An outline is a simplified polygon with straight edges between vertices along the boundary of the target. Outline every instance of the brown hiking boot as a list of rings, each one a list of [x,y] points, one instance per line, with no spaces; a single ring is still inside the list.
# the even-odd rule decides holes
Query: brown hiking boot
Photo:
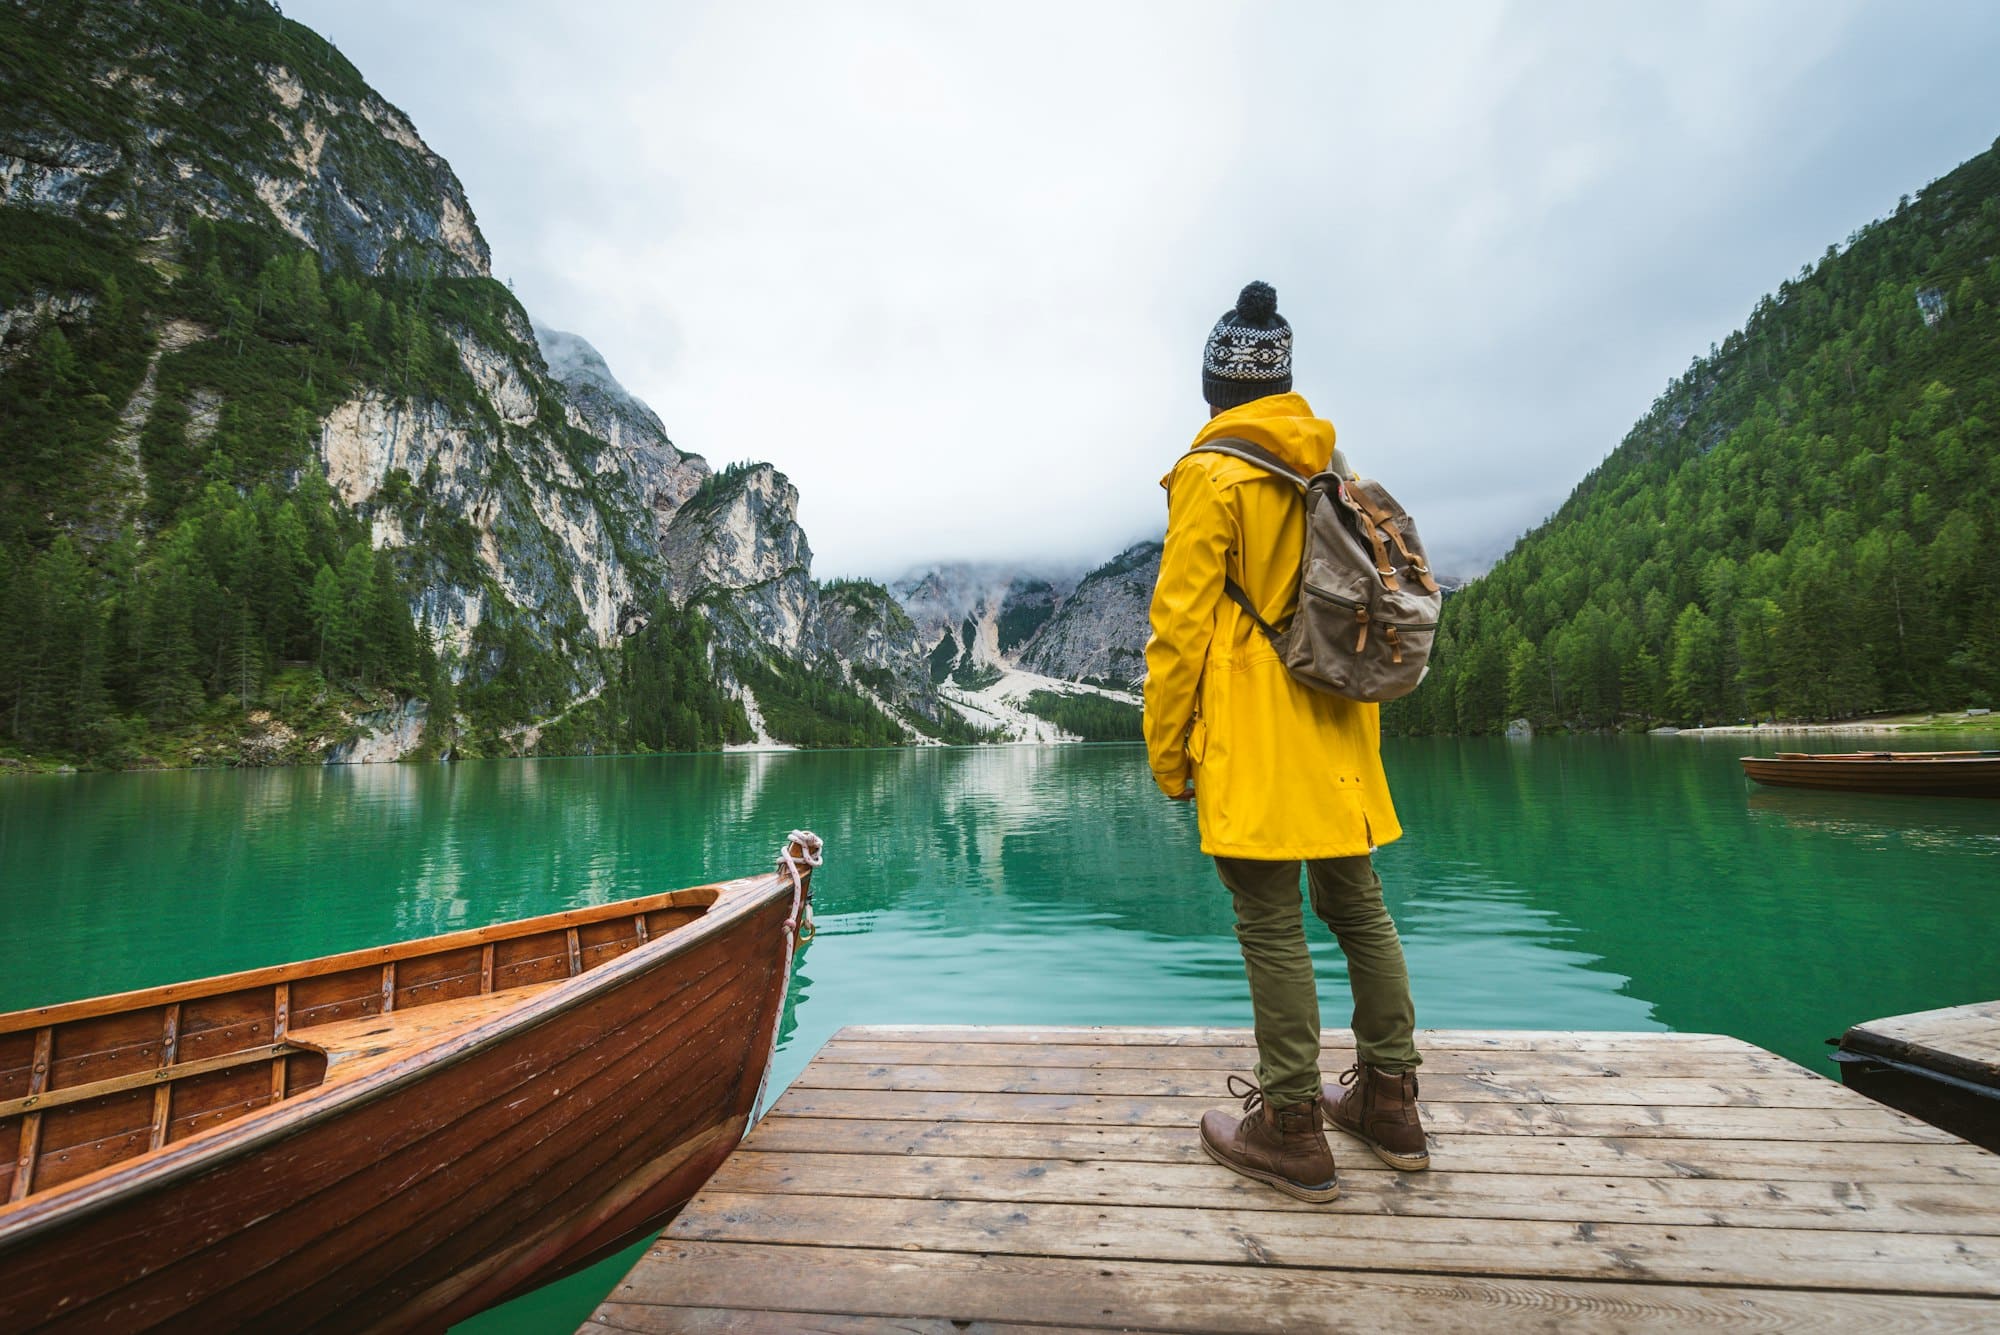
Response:
[[[1412,1071],[1394,1075],[1359,1062],[1340,1077],[1339,1084],[1346,1088],[1337,1099],[1329,1090],[1321,1095],[1322,1112],[1330,1124],[1361,1139],[1383,1163],[1402,1171],[1417,1171],[1429,1167],[1428,1141],[1418,1113],[1418,1079]]]
[[[1201,1143],[1209,1156],[1225,1167],[1268,1184],[1293,1197],[1310,1202],[1329,1202],[1339,1195],[1333,1154],[1321,1126],[1319,1105],[1311,1100],[1276,1109],[1266,1106],[1262,1091],[1255,1084],[1233,1075],[1229,1077],[1230,1093],[1243,1098],[1246,1116],[1238,1120],[1216,1109],[1203,1114],[1200,1125]]]

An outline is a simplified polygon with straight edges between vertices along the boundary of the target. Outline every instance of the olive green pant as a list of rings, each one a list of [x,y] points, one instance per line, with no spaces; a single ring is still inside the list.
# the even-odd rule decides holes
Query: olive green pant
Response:
[[[1269,1104],[1280,1107],[1317,1098],[1320,1092],[1320,1009],[1301,908],[1300,862],[1216,858],[1219,875],[1234,900],[1237,933],[1250,986],[1259,1059],[1256,1076]],[[1352,1022],[1359,1060],[1390,1073],[1413,1070],[1422,1061],[1414,1044],[1414,1011],[1402,947],[1369,856],[1309,860],[1305,863],[1314,913],[1332,930],[1346,958],[1354,1006]]]

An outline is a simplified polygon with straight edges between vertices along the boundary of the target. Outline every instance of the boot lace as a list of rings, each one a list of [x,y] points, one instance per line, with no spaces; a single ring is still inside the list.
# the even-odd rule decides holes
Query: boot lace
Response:
[[[1408,1080],[1409,1102],[1403,1111],[1402,1120],[1409,1121],[1415,1118],[1415,1100],[1419,1093],[1419,1087],[1416,1076],[1411,1071],[1390,1077],[1378,1070],[1378,1074],[1397,1082],[1400,1091],[1402,1081]],[[1345,1087],[1356,1086],[1366,1068],[1365,1064],[1358,1061],[1339,1077],[1339,1084]],[[1373,1111],[1375,1105],[1374,1091],[1367,1081],[1359,1084],[1360,1108]]]
[[[1231,1097],[1242,1099],[1242,1105],[1246,1113],[1254,1113],[1265,1106],[1265,1098],[1261,1087],[1253,1081],[1231,1073],[1227,1078],[1227,1088]]]
[[[1240,1098],[1247,1116],[1261,1116],[1282,1133],[1299,1131],[1302,1118],[1307,1128],[1317,1129],[1321,1123],[1318,1100],[1313,1100],[1303,1113],[1295,1109],[1278,1109],[1270,1106],[1260,1085],[1243,1077],[1232,1074],[1227,1077],[1226,1085],[1230,1096]]]

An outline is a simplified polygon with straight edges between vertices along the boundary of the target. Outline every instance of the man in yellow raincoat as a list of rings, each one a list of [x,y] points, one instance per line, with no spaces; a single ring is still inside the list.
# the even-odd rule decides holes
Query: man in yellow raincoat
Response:
[[[1413,1011],[1402,947],[1369,855],[1401,834],[1379,757],[1379,707],[1315,691],[1293,679],[1255,623],[1223,591],[1232,578],[1267,622],[1281,625],[1294,611],[1306,516],[1295,485],[1240,458],[1189,452],[1168,473],[1169,524],[1150,616],[1144,726],[1153,778],[1168,797],[1196,802],[1202,851],[1213,856],[1232,901],[1252,999],[1258,1055],[1255,1087],[1244,1086],[1244,1118],[1211,1111],[1201,1122],[1203,1147],[1220,1163],[1304,1200],[1324,1201],[1338,1194],[1322,1118],[1362,1139],[1383,1162],[1408,1171],[1428,1166],[1427,1141],[1418,1115]],[[1204,351],[1203,388],[1212,416],[1193,444],[1232,438],[1260,446],[1307,476],[1338,466],[1334,427],[1291,390],[1291,332],[1268,285],[1252,282],[1213,328]],[[1334,932],[1349,964],[1358,1059],[1337,1099],[1323,1092],[1319,1066],[1319,1006],[1301,912],[1301,862],[1308,873],[1313,910]]]

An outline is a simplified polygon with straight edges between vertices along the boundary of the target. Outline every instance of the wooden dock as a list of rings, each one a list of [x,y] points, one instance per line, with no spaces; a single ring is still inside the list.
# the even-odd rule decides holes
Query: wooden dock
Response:
[[[1428,1173],[1396,1174],[1340,1133],[1333,1133],[1343,1195],[1330,1205],[1304,1205],[1208,1162],[1194,1130],[1203,1109],[1230,1106],[1223,1080],[1255,1062],[1247,1031],[1216,1029],[1021,1029],[900,1027],[842,1029],[590,1320],[586,1331],[1328,1330],[1353,1328],[1662,1330],[1711,1325],[1782,1329],[1991,1330],[2000,1325],[2000,1158],[1738,1039],[1686,1034],[1448,1031],[1421,1033],[1423,1106],[1434,1150]],[[1346,1033],[1327,1033],[1329,1075],[1350,1062]]]

